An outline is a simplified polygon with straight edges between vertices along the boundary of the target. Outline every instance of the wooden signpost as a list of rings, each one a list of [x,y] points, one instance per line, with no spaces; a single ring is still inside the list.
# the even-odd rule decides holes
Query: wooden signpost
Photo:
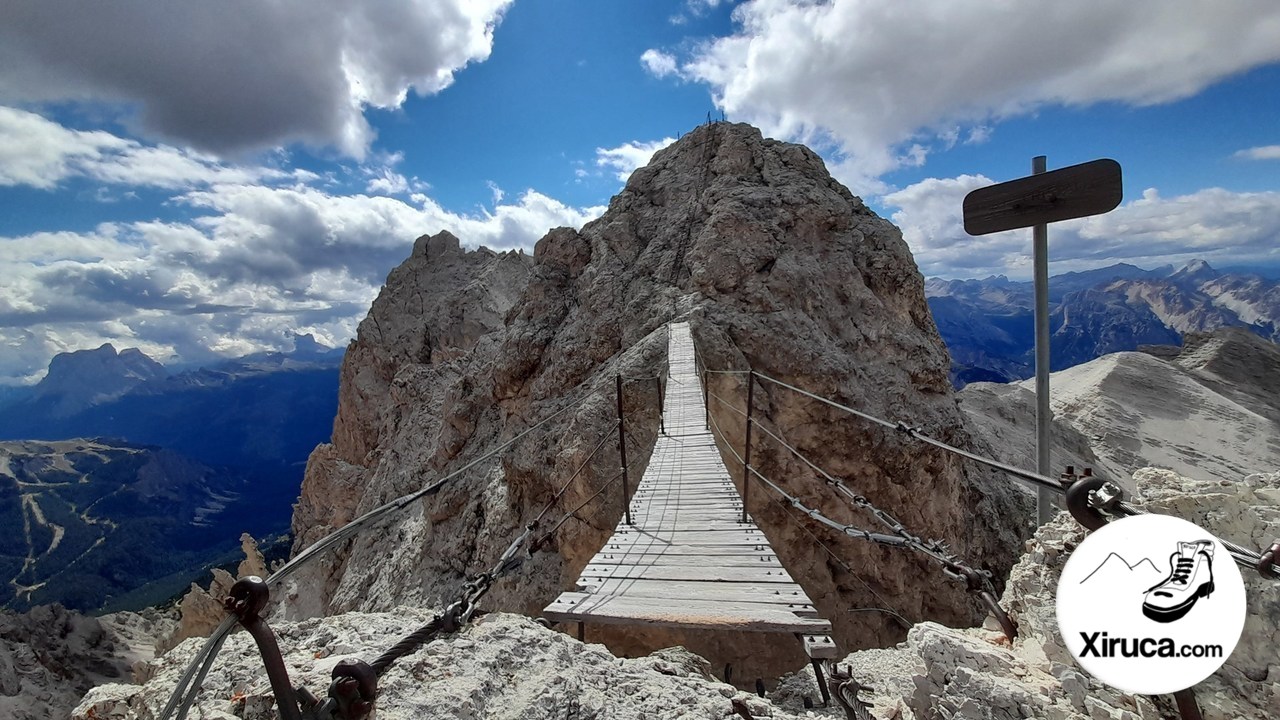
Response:
[[[1052,478],[1050,455],[1048,272],[1047,227],[1049,223],[1106,213],[1118,206],[1123,196],[1120,164],[1110,159],[1102,159],[1047,172],[1045,155],[1034,157],[1031,176],[974,190],[965,197],[963,204],[964,228],[972,236],[1029,227],[1033,227],[1033,251],[1035,306],[1035,334],[1037,421],[1037,473]],[[1054,509],[1048,488],[1038,488],[1037,517],[1041,525],[1051,520]]]

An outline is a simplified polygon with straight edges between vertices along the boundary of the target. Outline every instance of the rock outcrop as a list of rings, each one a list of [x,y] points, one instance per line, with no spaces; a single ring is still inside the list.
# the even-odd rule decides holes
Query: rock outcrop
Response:
[[[955,630],[932,623],[920,623],[909,632],[907,641],[896,648],[855,653],[841,663],[852,666],[855,678],[875,689],[876,717],[921,720],[944,717],[959,720],[1030,717],[1057,720],[1152,720],[1179,717],[1170,697],[1129,696],[1107,687],[1082,672],[1060,641],[1055,609],[1056,583],[1072,550],[1083,540],[1085,531],[1064,512],[1027,542],[1027,552],[1012,570],[1002,603],[1018,625],[1019,637],[1011,647],[999,632],[986,629]],[[1183,517],[1225,539],[1253,548],[1267,547],[1280,533],[1280,473],[1251,475],[1238,483],[1192,480],[1165,470],[1143,468],[1132,478],[1139,492],[1136,505],[1149,511]],[[1206,720],[1263,720],[1280,716],[1280,670],[1273,642],[1280,633],[1280,585],[1242,568],[1247,597],[1247,620],[1237,647],[1222,669],[1195,687],[1196,697]],[[787,678],[772,700],[788,706],[799,696],[818,692],[810,672]]]
[[[483,617],[455,634],[446,634],[394,664],[379,681],[378,718],[471,717],[500,719],[733,717],[736,705],[758,718],[845,717],[837,708],[805,710],[803,701],[820,697],[810,669],[785,678],[764,700],[711,679],[707,661],[676,648],[635,659],[619,659],[599,644],[584,644],[522,616],[498,613]],[[1085,534],[1065,513],[1040,529],[1013,570],[1002,602],[1018,624],[1019,636],[1012,646],[997,629],[954,629],[932,622],[917,623],[898,646],[853,653],[839,663],[873,691],[868,696],[878,720],[988,720],[992,718],[1043,718],[1051,720],[1153,720],[1178,716],[1169,697],[1130,696],[1104,686],[1083,673],[1061,645],[1055,619],[1055,587],[1066,560]],[[1280,473],[1252,476],[1237,484],[1189,480],[1166,471],[1149,469],[1137,472],[1138,506],[1192,520],[1224,539],[1259,548],[1280,533]],[[1280,716],[1280,670],[1273,643],[1280,632],[1280,585],[1245,571],[1249,615],[1239,644],[1222,669],[1195,688],[1205,720],[1264,720]],[[386,613],[354,613],[276,625],[292,681],[317,692],[327,687],[330,669],[344,659],[370,660],[433,616],[427,608],[398,608]],[[236,633],[228,641],[196,701],[193,717],[254,720],[270,719],[272,699],[258,653],[247,633]],[[73,720],[155,718],[201,642],[192,638],[148,666],[153,679],[141,686],[116,684],[93,688],[72,715]]]
[[[376,715],[379,720],[469,717],[490,720],[560,720],[564,718],[732,718],[734,703],[740,703],[755,716],[786,720],[805,716],[781,711],[767,701],[710,678],[706,661],[676,647],[637,659],[618,659],[599,644],[585,645],[518,615],[496,614],[482,618],[455,635],[448,635],[396,663],[380,678]],[[402,607],[393,613],[357,613],[278,626],[277,630],[292,682],[323,696],[332,668],[344,659],[371,659],[400,637],[430,620],[429,610]],[[277,717],[261,661],[252,640],[243,632],[229,638],[190,715],[213,720],[266,720]],[[140,720],[158,717],[181,673],[200,644],[192,639],[156,663],[155,679],[143,686],[115,684],[93,688],[71,715],[72,720]]]
[[[924,302],[923,281],[899,232],[829,176],[820,158],[804,147],[765,139],[751,126],[717,123],[695,129],[635,173],[602,217],[578,230],[556,228],[538,242],[532,259],[482,250],[464,253],[448,234],[419,240],[410,259],[392,274],[347,354],[333,443],[313,453],[293,525],[301,548],[380,504],[461,468],[555,410],[564,414],[355,541],[346,550],[299,574],[288,592],[288,616],[389,609],[401,603],[436,607],[453,598],[465,576],[485,569],[577,469],[616,421],[614,377],[653,378],[663,369],[666,322],[688,318],[702,362],[711,369],[757,370],[884,417],[907,422],[953,444],[981,449],[968,434],[947,380],[948,358]],[[963,557],[1004,577],[1027,530],[1025,501],[1005,481],[778,387],[757,387],[756,413],[773,431],[920,534],[945,540]],[[757,484],[749,506],[780,558],[836,627],[837,641],[852,649],[901,639],[902,629],[889,613],[847,612],[851,608],[888,608],[905,617],[968,625],[982,614],[965,592],[943,581],[938,568],[902,550],[858,544],[796,516]],[[488,597],[492,607],[535,614],[572,580],[611,533],[623,510],[612,492],[587,505]],[[753,452],[761,470],[834,518],[874,528],[874,518],[855,511],[778,446],[759,441]],[[641,380],[627,383],[623,401],[633,476],[638,477],[659,429],[655,385]],[[577,476],[548,518],[553,522],[588,499],[618,471],[617,449],[609,442]],[[744,426],[731,409],[711,408],[729,446],[738,447]],[[690,646],[720,664],[730,655],[760,655],[760,640],[747,636],[736,650]],[[741,377],[715,375],[710,386],[717,395],[742,403]],[[683,640],[663,635],[648,640],[658,647]],[[816,541],[840,548],[836,560]]]
[[[0,611],[0,716],[17,720],[42,720],[65,717],[88,689],[103,682],[129,681],[129,666],[122,647],[97,619],[69,611],[57,605],[37,606],[24,614]]]
[[[1149,466],[1163,467],[1195,479],[1237,481],[1251,473],[1268,471],[1280,466],[1280,347],[1234,327],[1189,336],[1179,353],[1118,352],[1051,375],[1051,409],[1054,415],[1054,468],[1060,470],[1068,464],[1089,466],[1124,485],[1135,470]],[[974,383],[960,391],[961,405],[975,429],[1004,460],[1024,467],[1034,455],[1035,417],[1034,380],[1008,384]]]

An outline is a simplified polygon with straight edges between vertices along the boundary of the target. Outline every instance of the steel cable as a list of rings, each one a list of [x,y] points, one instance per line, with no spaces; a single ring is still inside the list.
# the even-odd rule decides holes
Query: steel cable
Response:
[[[577,402],[568,404],[517,434],[509,440],[488,451],[428,486],[390,501],[364,514],[308,547],[269,576],[265,582],[270,586],[281,582],[320,554],[361,531],[364,527],[385,516],[408,505],[416,500],[439,491],[445,484],[483,462],[508,449],[537,429],[570,410],[578,409],[605,385],[603,381],[599,386],[590,388]],[[235,624],[235,617],[229,616],[222,621],[199,652],[193,657],[161,715],[162,720],[170,718],[196,672],[196,667],[203,664],[209,665]],[[186,710],[180,709],[175,720],[185,720]],[[198,691],[198,685],[191,689],[193,693]]]

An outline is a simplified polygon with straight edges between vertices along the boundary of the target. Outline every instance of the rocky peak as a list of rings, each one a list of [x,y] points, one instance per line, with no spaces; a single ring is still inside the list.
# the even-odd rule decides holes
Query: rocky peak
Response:
[[[526,437],[519,446],[469,471],[380,531],[363,537],[326,569],[298,575],[289,612],[381,611],[400,603],[439,604],[456,592],[464,576],[486,567],[564,482],[574,479],[550,521],[592,497],[618,470],[618,457],[611,443],[575,474],[616,420],[614,376],[653,377],[664,367],[665,323],[688,318],[702,362],[711,368],[753,368],[888,418],[906,420],[952,443],[974,448],[947,380],[948,357],[925,304],[923,281],[899,232],[829,176],[821,158],[802,146],[767,139],[749,125],[712,122],[685,135],[634,173],[603,216],[578,230],[555,228],[537,243],[533,257],[464,252],[450,234],[417,240],[411,257],[392,272],[346,356],[333,444],[313,453],[293,526],[303,546],[360,513],[460,467],[555,410],[582,403]],[[922,535],[946,539],[963,557],[1003,575],[1024,535],[1025,502],[999,479],[785,391],[758,388],[755,411],[786,440]],[[864,545],[811,525],[757,487],[750,508],[782,560],[836,626],[837,639],[847,648],[892,642],[903,635],[890,614],[848,613],[851,607],[885,607],[908,617],[967,624],[981,614],[972,600],[919,557]],[[587,505],[488,597],[497,608],[535,614],[570,583],[612,532],[622,513],[621,500],[611,493]],[[644,644],[687,644],[746,675],[751,664],[779,660],[761,655],[758,638],[696,639],[600,630],[600,639],[619,651],[639,651]],[[760,468],[833,516],[872,526],[778,447],[753,447]],[[631,474],[638,480],[659,428],[653,386],[635,383],[624,392]],[[744,429],[731,409],[712,408],[731,445]],[[714,392],[741,401],[746,391],[732,376],[716,376]],[[776,651],[801,664],[798,646]],[[814,537],[839,550],[835,563]]]
[[[47,375],[35,386],[34,397],[44,402],[53,402],[54,415],[65,415],[119,396],[143,382],[165,377],[167,373],[162,365],[135,348],[129,348],[119,352],[109,342],[95,349],[60,353],[51,360]]]
[[[1171,280],[1177,282],[1197,284],[1217,278],[1220,274],[1205,261],[1196,258],[1177,270],[1169,276]]]

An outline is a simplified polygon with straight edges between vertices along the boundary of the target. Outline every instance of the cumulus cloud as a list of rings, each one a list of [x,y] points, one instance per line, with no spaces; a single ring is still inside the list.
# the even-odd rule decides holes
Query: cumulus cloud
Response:
[[[212,152],[255,150],[301,141],[363,157],[374,135],[363,114],[366,108],[397,108],[411,91],[424,96],[448,87],[457,71],[490,55],[495,27],[511,0],[408,0],[391,3],[355,3],[327,0],[213,3],[158,3],[136,0],[95,3],[49,0],[44,2],[8,4],[0,31],[0,102],[103,101],[133,108],[140,130]]]
[[[678,74],[677,60],[673,55],[654,49],[648,49],[641,55],[640,60],[642,64],[649,73],[659,78]]]
[[[1275,238],[1280,237],[1280,192],[1235,192],[1211,187],[1191,194],[1165,198],[1154,188],[1107,214],[1050,225],[1049,233],[1050,257],[1053,272],[1076,270],[1124,261],[1148,268],[1202,257],[1218,264],[1275,263],[1280,257]],[[970,191],[993,183],[985,177],[966,175],[954,178],[930,178],[883,197],[884,205],[894,208],[890,217],[900,228],[923,274],[970,278],[1003,273],[1027,278],[1031,272],[1031,230],[1018,230],[976,237],[965,234],[962,219],[962,199]]]
[[[679,67],[680,76],[710,85],[717,105],[735,117],[760,125],[768,134],[828,147],[837,158],[833,168],[856,192],[882,192],[878,177],[922,156],[902,149],[917,144],[926,149],[955,128],[966,128],[971,142],[982,142],[994,122],[1050,105],[1081,106],[1110,100],[1138,106],[1163,103],[1191,96],[1215,81],[1256,66],[1280,60],[1280,5],[1266,0],[1247,0],[1223,5],[1184,0],[1090,1],[1065,3],[958,3],[948,0],[793,2],[786,0],[749,0],[735,8],[736,33],[702,43]]]
[[[1268,146],[1259,146],[1237,151],[1233,156],[1240,159],[1257,160],[1280,160],[1280,145],[1272,145]]]
[[[529,250],[552,226],[578,227],[603,213],[604,207],[575,208],[530,189],[513,198],[495,196],[494,208],[471,214],[450,213],[426,195],[416,194],[412,203],[397,198],[362,194],[336,194],[300,183],[278,186],[250,183],[216,183],[177,194],[170,203],[189,209],[188,221],[105,223],[88,232],[44,232],[0,239],[0,336],[0,383],[37,378],[53,353],[114,342],[119,346],[137,346],[157,357],[199,362],[221,355],[287,348],[295,332],[309,332],[335,346],[350,338],[389,271],[406,257],[416,236],[448,229],[469,246]]]
[[[86,131],[70,129],[32,112],[0,106],[0,186],[24,185],[47,190],[55,188],[66,179],[81,177],[104,183],[174,190],[202,184],[248,182],[283,179],[300,176],[271,168],[227,165],[197,152],[165,145],[150,146],[100,130]]]
[[[597,166],[614,172],[618,179],[625,182],[634,170],[647,164],[655,153],[675,142],[675,138],[666,137],[662,139],[648,142],[631,141],[613,148],[596,148],[596,162]]]

